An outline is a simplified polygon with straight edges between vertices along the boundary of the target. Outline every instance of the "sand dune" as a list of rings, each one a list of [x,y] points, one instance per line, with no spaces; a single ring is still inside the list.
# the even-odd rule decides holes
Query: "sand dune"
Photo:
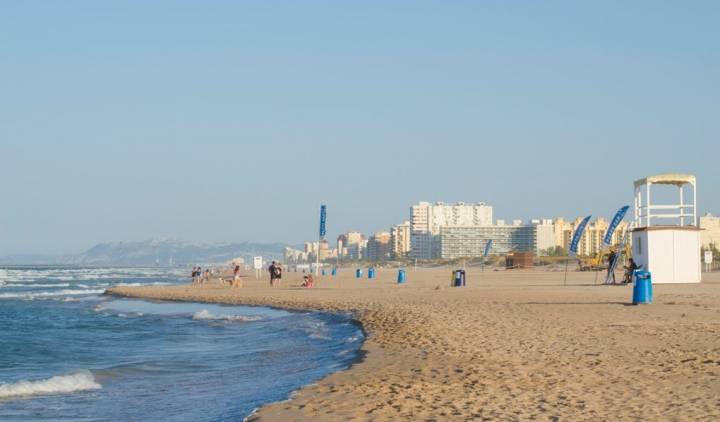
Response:
[[[287,308],[353,312],[369,335],[363,347],[365,358],[347,371],[337,373],[296,393],[290,401],[265,406],[251,419],[272,421],[304,420],[604,420],[627,419],[658,420],[720,420],[720,273],[711,274],[702,285],[655,285],[655,304],[629,307],[631,288],[593,285],[594,273],[571,273],[566,287],[561,273],[537,271],[468,271],[468,288],[449,288],[450,269],[409,271],[407,285],[396,285],[394,270],[379,270],[377,280],[356,279],[348,268],[337,278],[320,277],[315,289],[299,289],[301,274],[288,273],[282,288],[270,290],[266,281],[247,280],[243,289],[233,290],[215,285],[202,287],[178,286],[117,287],[110,293],[136,297],[274,306]]]

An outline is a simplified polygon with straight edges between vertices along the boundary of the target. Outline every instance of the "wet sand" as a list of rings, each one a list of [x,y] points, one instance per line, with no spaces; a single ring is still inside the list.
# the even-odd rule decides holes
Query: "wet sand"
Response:
[[[250,419],[266,421],[312,420],[620,420],[720,420],[720,273],[710,274],[701,285],[655,285],[655,304],[631,306],[631,286],[593,286],[595,274],[570,272],[567,286],[563,286],[563,272],[468,270],[468,287],[449,288],[450,268],[409,270],[407,285],[395,284],[396,270],[378,270],[378,279],[354,279],[354,270],[344,269],[337,278],[317,277],[315,289],[300,289],[301,273],[287,273],[280,288],[270,289],[266,280],[246,279],[242,290],[212,285],[200,287],[180,286],[117,287],[112,294],[144,298],[272,306],[285,308],[352,312],[368,333],[362,349],[363,359],[346,371],[338,372],[296,393],[291,400],[264,406]]]

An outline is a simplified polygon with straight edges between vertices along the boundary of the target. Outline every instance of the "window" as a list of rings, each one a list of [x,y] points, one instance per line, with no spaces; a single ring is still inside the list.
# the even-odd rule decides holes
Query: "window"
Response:
[[[638,255],[642,255],[642,238],[640,237],[637,238],[636,247],[636,251]]]

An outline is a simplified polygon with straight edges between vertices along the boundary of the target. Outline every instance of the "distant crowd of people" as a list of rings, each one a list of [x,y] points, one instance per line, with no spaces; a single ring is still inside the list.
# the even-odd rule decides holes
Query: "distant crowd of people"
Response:
[[[210,269],[207,269],[203,272],[202,268],[198,266],[199,267],[193,267],[192,272],[192,284],[197,285],[206,284],[210,280],[212,273]]]
[[[213,275],[215,275],[215,271],[209,268],[204,270],[199,266],[195,266],[191,271],[192,285],[198,286],[208,284]],[[232,278],[224,278],[220,275],[220,280],[223,284],[227,283],[230,287],[237,288],[242,288],[242,278],[240,265],[234,263],[230,264]],[[271,265],[267,268],[270,278],[270,286],[275,287],[280,286],[283,273],[282,265],[276,261],[272,261]],[[313,287],[314,283],[311,275],[306,275],[303,280],[302,287]]]

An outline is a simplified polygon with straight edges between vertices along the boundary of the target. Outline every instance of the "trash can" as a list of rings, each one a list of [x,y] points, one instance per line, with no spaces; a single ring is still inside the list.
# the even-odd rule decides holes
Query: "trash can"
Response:
[[[375,269],[373,268],[368,268],[368,279],[371,279],[375,278]]]
[[[461,287],[466,285],[466,277],[465,270],[458,269],[453,272],[453,286],[456,287]]]
[[[326,275],[326,270],[323,268],[321,271],[321,275],[324,276]]]
[[[333,267],[331,274],[334,278],[337,274],[337,268],[335,267]]]
[[[647,271],[635,271],[635,278],[633,288],[633,305],[642,304],[648,304],[652,303],[653,298],[651,273]]]
[[[404,269],[400,269],[398,270],[397,283],[400,284],[404,284],[406,280],[406,273]]]
[[[361,278],[362,276],[362,270],[360,269],[356,269],[356,278]]]

